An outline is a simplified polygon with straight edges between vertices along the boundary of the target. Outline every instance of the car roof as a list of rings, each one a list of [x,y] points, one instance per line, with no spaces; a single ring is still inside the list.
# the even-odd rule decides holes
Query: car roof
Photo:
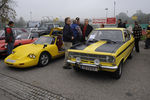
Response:
[[[126,29],[124,28],[97,28],[94,30],[121,30],[122,31]]]

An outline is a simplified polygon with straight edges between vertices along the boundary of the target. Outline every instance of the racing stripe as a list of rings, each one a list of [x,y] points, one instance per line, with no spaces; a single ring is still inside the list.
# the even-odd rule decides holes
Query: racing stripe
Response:
[[[95,52],[96,49],[106,43],[108,42],[105,41],[101,41],[94,43],[85,48],[84,51],[91,52]]]

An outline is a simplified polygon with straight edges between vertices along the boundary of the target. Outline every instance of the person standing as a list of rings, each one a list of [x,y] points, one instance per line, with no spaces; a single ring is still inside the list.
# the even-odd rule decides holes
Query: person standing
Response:
[[[150,45],[150,21],[149,24],[147,28],[147,32],[146,36],[145,47],[144,49],[148,49]]]
[[[135,21],[135,25],[133,29],[133,33],[135,40],[135,46],[136,52],[140,52],[139,47],[139,43],[142,33],[142,29],[140,25],[139,26],[138,22]]]
[[[5,31],[5,41],[7,44],[7,54],[10,55],[11,54],[14,47],[14,45],[15,39],[14,34],[12,30],[13,25],[14,27],[14,22],[10,21],[8,24],[8,26],[6,26]]]
[[[76,18],[77,24],[80,28],[82,30],[83,25],[81,24],[80,19],[79,17]]]
[[[73,20],[73,24],[71,26],[74,36],[73,44],[75,44],[79,42],[82,35],[82,32],[80,27],[77,23],[77,20]]]
[[[127,26],[126,26],[128,22],[127,23],[127,19],[123,24],[122,26],[123,28],[127,28]]]
[[[82,38],[82,42],[85,42],[87,39],[88,35],[92,32],[93,28],[90,24],[89,26],[89,20],[87,19],[85,19],[84,24],[82,30],[83,37]]]
[[[66,17],[68,18],[65,18],[65,25],[63,29],[63,37],[64,47],[66,51],[65,54],[64,66],[62,67],[65,69],[70,69],[72,68],[68,65],[67,61],[68,57],[67,54],[68,56],[67,51],[67,50],[71,48],[72,46],[72,42],[74,38],[73,32],[70,26],[71,25],[71,21],[70,17]]]
[[[123,28],[122,20],[120,19],[118,19],[118,26],[116,27],[120,28]]]

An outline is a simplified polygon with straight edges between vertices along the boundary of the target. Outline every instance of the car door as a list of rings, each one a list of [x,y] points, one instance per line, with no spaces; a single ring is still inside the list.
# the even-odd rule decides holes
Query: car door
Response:
[[[126,30],[124,30],[124,34],[125,44],[126,48],[125,49],[125,53],[124,57],[125,59],[128,58],[128,57],[130,54],[132,52],[134,43],[131,41],[131,34]]]

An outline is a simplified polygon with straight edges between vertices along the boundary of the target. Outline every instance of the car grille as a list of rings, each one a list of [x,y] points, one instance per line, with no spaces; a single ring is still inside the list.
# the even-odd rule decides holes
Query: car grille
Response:
[[[91,54],[79,53],[69,52],[69,56],[73,58],[80,57],[81,59],[82,60],[95,61],[93,60],[98,59],[102,62],[106,62],[106,56],[104,55],[99,55]]]

